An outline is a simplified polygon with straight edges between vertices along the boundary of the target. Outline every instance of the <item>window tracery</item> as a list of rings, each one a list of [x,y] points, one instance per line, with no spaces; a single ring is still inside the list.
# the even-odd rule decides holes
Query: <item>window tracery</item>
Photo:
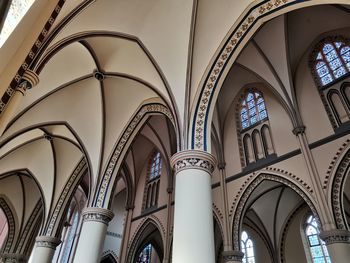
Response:
[[[252,163],[254,163],[267,157],[274,154],[268,119],[268,114],[263,94],[257,90],[251,88],[243,92],[239,101],[237,121],[238,121],[238,136],[242,151],[242,166],[247,166]]]
[[[327,248],[324,241],[320,239],[319,234],[319,230],[317,222],[314,216],[310,215],[307,219],[306,222],[305,233],[307,240],[308,245],[312,260],[313,263],[331,263],[330,256],[329,256]]]
[[[151,156],[149,165],[147,175],[145,190],[144,206],[144,210],[157,206],[158,202],[159,189],[160,179],[162,167],[162,160],[160,152],[156,150]]]
[[[328,37],[320,41],[315,48],[311,55],[310,61],[314,78],[317,85],[323,102],[333,127],[335,129],[339,127],[350,120],[350,104],[348,98],[348,82],[340,82],[350,76],[350,48],[349,41],[343,37],[338,36],[336,37]]]
[[[253,242],[246,231],[243,231],[241,235],[241,252],[244,253],[244,256],[242,260],[242,263],[255,263],[255,259],[254,246]]]

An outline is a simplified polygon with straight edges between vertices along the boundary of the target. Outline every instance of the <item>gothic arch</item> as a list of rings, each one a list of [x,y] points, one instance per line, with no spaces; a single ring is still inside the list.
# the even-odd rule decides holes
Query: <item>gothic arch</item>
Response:
[[[322,2],[319,0],[308,1],[288,0],[283,1],[279,0],[270,0],[264,1],[254,2],[247,7],[240,20],[233,25],[230,30],[221,43],[202,77],[198,87],[192,109],[191,109],[189,142],[189,148],[197,150],[211,151],[209,142],[210,136],[211,122],[215,104],[222,85],[223,81],[228,73],[228,69],[234,62],[245,45],[259,28],[266,22],[282,14],[305,7],[323,4],[327,4],[327,2]],[[345,3],[345,1],[338,0],[339,4]]]
[[[54,209],[50,217],[47,222],[47,224],[45,227],[44,234],[48,236],[54,236],[58,237],[61,234],[60,231],[62,224],[62,220],[65,214],[65,211],[69,205],[71,199],[81,179],[87,170],[87,162],[85,158],[82,158],[75,168],[73,172],[67,181],[56,204]]]
[[[118,171],[130,145],[140,129],[141,129],[142,125],[147,121],[148,117],[157,114],[161,114],[168,118],[172,122],[174,129],[176,126],[175,121],[173,116],[171,112],[168,108],[158,101],[154,101],[146,100],[138,109],[126,126],[124,130],[121,134],[113,149],[112,153],[108,161],[96,192],[97,192],[93,202],[93,206],[107,208],[111,197],[112,190],[116,177],[115,175]]]
[[[15,218],[13,212],[13,207],[10,202],[5,196],[1,195],[0,198],[0,207],[3,211],[7,219],[8,223],[8,234],[5,243],[4,247],[3,245],[2,253],[10,253],[12,245],[13,245],[16,233],[15,224],[16,226]]]
[[[250,182],[242,193],[240,197],[236,206],[235,212],[233,214],[232,228],[233,240],[233,245],[235,250],[239,250],[240,246],[240,242],[239,239],[246,207],[246,204],[250,196],[257,187],[265,180],[277,182],[282,184],[290,188],[296,192],[306,203],[310,208],[312,212],[316,217],[319,221],[318,213],[313,201],[305,190],[295,182],[280,175],[265,172],[259,174]]]
[[[159,220],[156,221],[157,218],[153,217],[147,217],[149,218],[143,220],[140,224],[135,233],[132,240],[129,244],[128,247],[127,258],[126,262],[133,262],[133,261],[137,255],[137,252],[139,252],[141,247],[147,242],[151,242],[152,246],[156,245],[157,252],[160,253],[160,254],[161,261],[164,255],[165,250],[164,239],[165,238]],[[155,243],[148,240],[145,240],[145,237],[142,237],[146,230],[152,227],[156,230],[153,231],[158,231],[161,241],[160,239],[161,244],[153,244]],[[158,250],[162,250],[163,251],[158,251]]]
[[[343,207],[343,193],[346,180],[349,173],[350,163],[350,148],[347,148],[346,152],[342,155],[342,159],[340,160],[338,166],[337,164],[336,169],[334,172],[333,177],[331,181],[331,185],[328,185],[328,196],[330,196],[332,209],[335,222],[338,229],[349,229],[345,215]]]

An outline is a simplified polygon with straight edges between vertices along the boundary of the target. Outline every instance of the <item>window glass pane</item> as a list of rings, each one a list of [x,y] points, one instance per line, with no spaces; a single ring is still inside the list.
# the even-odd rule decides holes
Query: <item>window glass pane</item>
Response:
[[[322,67],[318,69],[317,68],[317,72],[319,76],[319,77],[323,77],[325,75],[329,73],[329,70],[327,66],[324,66]]]
[[[337,59],[333,60],[331,63],[330,61],[330,66],[332,70],[334,70],[342,66],[342,64],[340,60],[341,59]]]
[[[323,48],[323,52],[326,54],[333,50],[334,49],[332,45],[330,44],[325,44]]]
[[[338,56],[335,50],[333,50],[327,54],[326,55],[326,59],[330,62],[337,58]]]
[[[320,51],[317,55],[316,59],[319,60],[323,59],[321,52]]]
[[[322,85],[325,85],[331,83],[333,80],[332,76],[329,74],[326,75],[321,78]]]
[[[342,42],[335,42],[335,45],[338,50],[343,44]]]
[[[343,66],[341,67],[333,72],[333,73],[335,77],[335,78],[339,78],[347,73],[346,72],[346,71],[344,67]]]
[[[342,58],[343,58],[345,62],[350,62],[350,51],[349,51],[346,53],[342,54]]]
[[[249,93],[247,96],[247,100],[249,103],[249,101],[253,100],[254,97],[252,93]]]
[[[267,119],[267,114],[266,110],[264,110],[260,112],[259,115],[261,120],[265,119],[266,117]]]
[[[309,239],[310,246],[320,245],[319,244],[319,240],[317,236],[318,235],[312,235],[308,237]]]
[[[251,125],[253,125],[266,118],[267,118],[267,114],[266,107],[264,100],[261,94],[261,93],[255,91],[254,93],[250,92],[249,92],[244,100],[245,103],[242,103],[241,113],[240,115],[241,119],[241,123],[242,129],[246,129],[247,128]]]

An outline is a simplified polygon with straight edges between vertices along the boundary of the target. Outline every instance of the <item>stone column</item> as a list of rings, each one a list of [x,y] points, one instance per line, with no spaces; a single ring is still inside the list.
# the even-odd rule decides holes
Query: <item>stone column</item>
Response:
[[[27,90],[30,89],[35,86],[39,83],[39,79],[38,75],[34,72],[30,70],[26,70],[19,84],[12,95],[10,100],[2,113],[0,117],[0,135],[2,135],[6,127],[11,119],[14,115],[22,99],[25,95]]]
[[[173,252],[173,263],[191,263],[195,262],[208,263],[215,263],[213,223],[211,179],[211,175],[214,170],[216,159],[209,153],[202,151],[189,150],[176,153],[171,159],[171,165],[174,167],[176,176],[174,221]]]
[[[131,221],[132,219],[134,206],[128,206],[126,207],[127,213],[125,221],[124,233],[121,246],[120,261],[121,263],[125,263],[126,262],[127,252],[127,246],[130,236],[131,225]]]
[[[37,236],[35,246],[32,253],[33,253],[33,258],[32,262],[39,263],[51,263],[57,246],[61,243],[61,240],[55,237],[47,236]]]
[[[324,231],[320,233],[320,238],[326,243],[329,254],[331,258],[331,261],[337,263],[348,263],[350,258],[350,232],[346,230],[330,230],[328,231]]]
[[[114,216],[113,212],[107,209],[93,207],[89,207],[84,209],[82,213],[83,217],[83,223],[74,260],[73,262],[78,263],[93,263],[100,262],[100,258],[104,243],[107,230],[108,224]]]
[[[222,254],[223,263],[242,263],[242,260],[245,254],[240,251],[236,251],[230,250],[232,251],[224,251]]]
[[[6,263],[26,263],[28,259],[29,258],[21,254],[8,253],[4,253],[2,256],[3,262]]]

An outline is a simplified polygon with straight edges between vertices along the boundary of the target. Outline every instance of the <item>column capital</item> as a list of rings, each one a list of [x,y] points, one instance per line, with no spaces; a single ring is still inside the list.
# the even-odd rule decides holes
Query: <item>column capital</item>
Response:
[[[298,136],[300,134],[304,133],[306,128],[305,126],[301,125],[300,126],[294,127],[293,131],[292,131],[294,135]]]
[[[114,216],[114,213],[111,211],[107,209],[95,207],[88,207],[84,209],[82,213],[84,222],[91,221],[99,222],[107,225],[111,221]]]
[[[242,251],[236,251],[232,250],[230,251],[223,251],[222,254],[223,262],[242,262],[243,256],[244,258],[244,253],[240,252]]]
[[[322,231],[319,236],[326,244],[327,245],[337,243],[350,243],[350,231],[346,230],[335,229],[335,230]]]
[[[24,73],[16,90],[20,92],[24,95],[25,95],[26,91],[27,90],[32,88],[38,84],[39,82],[39,77],[34,71],[27,69]]]
[[[61,240],[59,238],[50,236],[38,236],[36,239],[36,246],[39,247],[45,247],[53,249],[57,249],[56,248],[61,242]]]
[[[21,254],[9,253],[4,253],[2,254],[3,262],[6,263],[22,263],[27,262],[28,258],[27,256]]]
[[[186,150],[177,153],[171,157],[171,165],[174,169],[176,173],[177,173],[183,170],[190,169],[198,169],[203,170],[209,173],[210,175],[214,171],[216,164],[216,160],[214,156],[208,152],[195,150]]]

